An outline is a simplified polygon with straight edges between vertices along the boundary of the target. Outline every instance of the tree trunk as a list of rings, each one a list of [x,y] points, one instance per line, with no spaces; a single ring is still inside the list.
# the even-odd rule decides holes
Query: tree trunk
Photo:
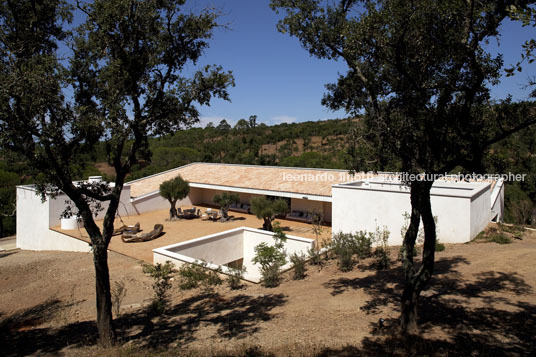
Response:
[[[228,208],[226,208],[222,207],[221,210],[222,215],[221,220],[221,222],[224,222],[228,220]]]
[[[111,293],[109,275],[109,270],[107,262],[107,248],[103,245],[93,245],[93,252],[95,271],[96,293],[97,319],[97,326],[99,334],[99,343],[101,346],[108,347],[112,345],[115,340],[115,331],[112,318],[112,310]]]
[[[272,220],[270,218],[266,218],[265,216],[263,224],[263,230],[264,230],[272,232],[273,230],[272,224]]]
[[[417,331],[418,322],[417,305],[420,293],[429,281],[433,273],[435,249],[436,233],[435,224],[432,213],[430,199],[430,190],[433,182],[429,181],[423,182],[415,181],[411,183],[411,201],[412,211],[410,220],[410,224],[404,238],[402,255],[403,267],[405,275],[405,284],[401,302],[401,311],[400,326],[403,333],[413,333]],[[416,270],[413,259],[413,251],[418,233],[421,218],[422,218],[425,236],[422,263],[418,270]]]
[[[170,209],[170,220],[174,220],[178,219],[178,216],[176,206],[176,201],[169,201],[171,206]]]

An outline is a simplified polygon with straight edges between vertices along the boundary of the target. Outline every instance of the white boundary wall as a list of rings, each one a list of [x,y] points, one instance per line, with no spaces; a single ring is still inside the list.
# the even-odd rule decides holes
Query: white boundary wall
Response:
[[[51,216],[50,207],[50,200],[41,203],[41,198],[32,187],[25,186],[17,186],[17,225],[16,244],[17,248],[28,250],[58,250],[63,251],[86,252],[90,252],[90,247],[88,243],[49,229],[50,222],[55,222],[56,218]],[[59,215],[57,221],[59,226]]]
[[[185,242],[166,246],[159,248],[153,250],[153,258],[154,264],[170,261],[178,267],[187,263],[194,264],[202,259],[207,263],[207,267],[213,269],[219,269],[226,274],[230,273],[230,269],[223,265],[243,258],[243,264],[247,269],[243,279],[254,282],[259,282],[261,277],[259,267],[251,262],[254,256],[254,247],[263,242],[273,244],[273,234],[275,233],[247,227],[240,227],[234,229],[202,237]],[[307,254],[307,250],[314,246],[314,240],[300,237],[287,235],[287,240],[285,243],[285,249],[288,257],[294,253],[300,253]],[[289,269],[291,265],[289,261],[282,269]]]
[[[404,224],[403,212],[411,213],[410,192],[408,187],[396,182],[367,181],[358,181],[353,183],[334,185],[332,189],[332,230],[334,234],[341,232],[348,233],[362,230],[373,232],[376,228],[386,226],[390,232],[389,245],[402,245],[401,229]],[[489,183],[436,182],[431,191],[431,202],[433,215],[438,217],[438,238],[445,243],[459,243],[468,242],[487,226],[491,219],[491,199]]]
[[[28,250],[51,250],[85,252],[89,252],[90,248],[89,244],[83,241],[52,230],[51,227],[60,226],[60,217],[66,206],[65,201],[69,200],[68,196],[62,193],[52,199],[49,197],[42,203],[41,197],[31,185],[27,186],[17,186],[17,227],[16,240],[17,248]],[[130,201],[130,187],[126,186],[122,190],[118,212],[121,216],[133,215],[137,215]],[[105,201],[101,206],[105,209],[98,213],[96,220],[103,219],[108,204]],[[73,203],[72,208],[76,213],[76,208]]]

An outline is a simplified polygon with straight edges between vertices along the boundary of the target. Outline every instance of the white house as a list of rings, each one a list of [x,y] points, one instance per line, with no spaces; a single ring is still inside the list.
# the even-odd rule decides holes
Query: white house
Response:
[[[390,245],[401,244],[400,229],[404,223],[403,213],[410,211],[409,189],[397,182],[381,180],[384,176],[361,173],[351,176],[344,170],[316,169],[205,163],[194,163],[125,183],[118,214],[130,216],[156,210],[169,208],[169,203],[159,195],[159,184],[179,175],[190,182],[190,195],[177,205],[212,205],[214,195],[223,192],[236,192],[240,197],[241,209],[247,211],[249,200],[255,196],[267,196],[281,198],[287,201],[292,212],[287,218],[307,221],[307,212],[313,210],[322,214],[325,222],[332,225],[332,232],[353,232],[361,230],[375,231],[376,226],[386,226],[391,233]],[[434,215],[438,217],[439,237],[442,242],[466,242],[473,238],[492,220],[502,220],[504,201],[504,186],[502,181],[491,181],[470,183],[437,181],[432,190],[432,208]],[[17,186],[17,247],[32,250],[52,250],[89,251],[87,243],[68,236],[50,228],[60,226],[60,215],[64,208],[67,197],[63,195],[42,202],[32,186]]]

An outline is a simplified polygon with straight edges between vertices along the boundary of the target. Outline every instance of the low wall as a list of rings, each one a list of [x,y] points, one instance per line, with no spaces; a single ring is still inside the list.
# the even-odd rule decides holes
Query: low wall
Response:
[[[169,260],[178,267],[186,263],[195,264],[202,260],[207,262],[207,267],[213,269],[219,269],[226,274],[230,273],[230,269],[223,265],[237,260],[242,259],[246,272],[243,277],[246,280],[253,282],[259,282],[261,277],[258,265],[253,264],[252,260],[255,254],[254,247],[263,242],[273,244],[273,233],[261,230],[245,227],[241,227],[223,232],[202,237],[189,241],[158,248],[153,250],[153,259],[154,263],[164,263]],[[285,247],[288,256],[294,253],[300,253],[307,254],[307,250],[314,246],[314,241],[310,239],[293,236],[287,236]],[[286,269],[290,268],[290,263],[287,263],[282,269]]]

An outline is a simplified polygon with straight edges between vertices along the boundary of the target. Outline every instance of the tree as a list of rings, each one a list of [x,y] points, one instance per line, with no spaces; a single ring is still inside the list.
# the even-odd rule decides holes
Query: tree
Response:
[[[348,67],[348,72],[338,78],[337,83],[327,85],[328,92],[321,102],[331,109],[343,109],[354,115],[365,114],[353,136],[363,149],[354,152],[362,155],[353,157],[350,163],[353,170],[383,169],[399,170],[405,174],[401,179],[410,186],[410,198],[412,209],[409,228],[404,238],[404,248],[403,267],[405,274],[405,284],[401,304],[400,326],[404,332],[414,331],[417,326],[417,304],[420,293],[433,275],[436,233],[430,201],[430,191],[436,174],[448,172],[459,166],[472,171],[481,171],[481,158],[490,145],[535,122],[533,104],[523,103],[513,106],[506,102],[490,107],[489,85],[499,82],[502,61],[500,55],[493,57],[484,47],[486,41],[499,36],[498,28],[502,20],[508,16],[507,5],[527,6],[528,1],[497,1],[479,2],[458,0],[438,2],[433,0],[410,2],[402,0],[368,1],[342,0],[328,3],[312,0],[272,0],[271,5],[276,10],[284,10],[287,16],[278,23],[278,29],[298,38],[303,47],[316,57],[343,60]],[[414,264],[412,253],[421,219],[424,227],[425,239],[421,266]],[[420,180],[411,180],[412,175],[429,174]]]
[[[231,129],[231,125],[224,119],[222,119],[216,128],[217,130],[222,131],[229,131]]]
[[[6,231],[4,221],[10,218],[11,222],[8,223],[13,224],[13,218],[16,212],[16,191],[15,186],[21,182],[20,178],[16,173],[12,172],[5,171],[0,169],[0,238],[15,232],[9,230],[9,227]]]
[[[185,180],[180,176],[174,178],[163,182],[159,187],[160,191],[160,195],[169,201],[171,206],[170,209],[170,220],[178,220],[177,211],[175,206],[177,201],[183,199],[189,195],[190,189],[189,182]]]
[[[251,208],[251,212],[258,218],[263,220],[263,230],[273,231],[272,223],[276,216],[281,214],[285,214],[289,212],[289,208],[287,202],[282,199],[270,200],[263,196],[254,197],[250,200]]]
[[[107,249],[114,229],[113,225],[126,176],[138,159],[148,157],[148,136],[170,133],[197,122],[199,115],[195,105],[207,105],[214,96],[228,100],[227,86],[234,84],[231,74],[218,67],[207,66],[189,78],[182,76],[181,71],[190,61],[195,63],[201,56],[217,25],[217,14],[204,10],[197,14],[181,11],[184,1],[162,0],[96,0],[91,3],[77,2],[77,11],[83,21],[69,36],[68,23],[72,18],[73,7],[63,0],[18,0],[2,2],[0,6],[0,63],[0,146],[24,155],[41,178],[36,186],[44,199],[62,190],[75,205],[91,240],[95,272],[97,323],[100,344],[110,345],[115,337],[112,318]],[[72,183],[95,153],[97,146],[105,148],[109,163],[115,170],[115,186],[104,183]],[[106,209],[102,229],[95,223],[91,206],[94,202]],[[61,58],[58,48],[67,39],[71,40],[61,48]]]
[[[244,131],[248,129],[249,128],[249,124],[247,120],[243,119],[239,119],[235,125],[234,129],[238,131]]]
[[[255,128],[257,124],[257,115],[251,115],[250,117],[249,115],[248,123],[250,128]]]
[[[510,19],[521,22],[523,27],[531,26],[536,28],[536,9],[529,7],[517,7],[512,5],[508,8]],[[530,64],[536,60],[536,39],[531,38],[522,45],[523,50],[521,56],[521,60],[509,68],[505,69],[507,73],[507,76],[513,76],[515,71],[520,72],[522,71],[522,63],[525,61]],[[536,81],[533,77],[530,81],[530,85],[536,85]],[[536,96],[536,92],[533,92],[532,96]]]
[[[229,209],[232,204],[236,204],[240,202],[239,196],[240,195],[231,193],[225,192],[224,193],[215,195],[213,198],[213,202],[220,206],[221,214],[221,221],[223,222],[228,220],[229,219],[228,212]]]

